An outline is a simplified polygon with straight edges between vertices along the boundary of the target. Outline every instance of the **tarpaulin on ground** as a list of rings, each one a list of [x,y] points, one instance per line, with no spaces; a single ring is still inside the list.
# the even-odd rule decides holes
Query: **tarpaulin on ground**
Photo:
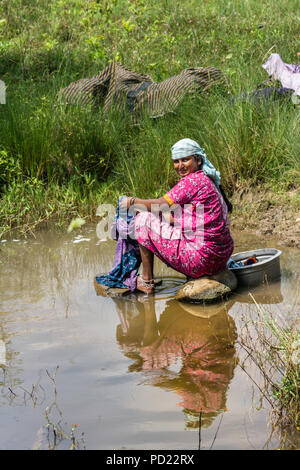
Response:
[[[114,61],[100,73],[94,77],[82,79],[72,83],[68,86],[60,91],[60,98],[69,104],[103,106],[105,111],[109,110],[113,104],[116,109],[121,110],[126,105],[128,109],[133,115],[137,116],[141,113],[145,113],[152,117],[156,117],[161,116],[168,112],[172,112],[182,100],[186,94],[206,90],[216,83],[225,82],[225,78],[222,72],[214,67],[196,68],[185,69],[178,75],[172,77],[161,82],[154,82],[150,76],[133,72],[127,69],[116,61]]]

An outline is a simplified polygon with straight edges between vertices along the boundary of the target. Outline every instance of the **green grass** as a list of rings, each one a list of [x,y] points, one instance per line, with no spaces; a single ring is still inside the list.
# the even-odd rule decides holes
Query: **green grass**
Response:
[[[119,194],[153,197],[163,194],[175,181],[170,158],[170,146],[182,137],[192,137],[205,147],[209,158],[221,172],[223,184],[230,194],[244,182],[253,186],[268,184],[281,189],[299,187],[300,173],[299,109],[288,103],[276,102],[260,105],[239,101],[232,105],[227,99],[243,91],[251,91],[268,77],[261,66],[271,52],[278,52],[287,63],[297,63],[299,46],[299,19],[298,2],[294,0],[261,3],[253,0],[222,2],[218,0],[146,1],[112,0],[90,1],[68,0],[38,1],[2,0],[0,7],[0,78],[7,84],[7,105],[0,105],[0,224],[2,233],[16,226],[38,226],[40,222],[55,219],[67,222],[74,214],[90,218],[100,202],[115,202]],[[72,81],[99,73],[114,58],[136,72],[148,73],[157,81],[167,78],[188,67],[213,66],[220,68],[228,77],[228,89],[212,88],[209,92],[186,98],[175,112],[158,119],[141,119],[138,126],[133,126],[129,116],[114,114],[105,117],[101,110],[67,108],[57,104],[57,92]]]

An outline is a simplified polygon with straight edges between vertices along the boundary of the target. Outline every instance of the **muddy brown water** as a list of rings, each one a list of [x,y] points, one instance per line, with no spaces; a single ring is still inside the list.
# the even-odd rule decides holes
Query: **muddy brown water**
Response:
[[[270,428],[268,403],[261,399],[252,382],[240,366],[238,340],[243,320],[255,307],[248,291],[237,291],[224,306],[204,308],[182,304],[174,300],[175,292],[185,279],[159,262],[155,263],[155,274],[164,280],[152,298],[133,294],[123,299],[104,298],[96,295],[93,284],[94,275],[111,269],[116,242],[110,241],[99,242],[93,227],[66,235],[48,232],[40,233],[35,240],[2,240],[0,244],[0,397],[1,422],[0,449],[69,449],[72,442],[72,428],[77,447],[91,449],[199,449],[199,418],[201,409],[201,449],[274,449],[285,446]],[[255,248],[272,247],[281,249],[282,279],[267,286],[252,288],[252,293],[259,305],[277,315],[288,317],[299,313],[300,250],[280,246],[278,241],[259,239],[254,235],[235,235],[235,252]],[[288,446],[297,446],[295,435]]]

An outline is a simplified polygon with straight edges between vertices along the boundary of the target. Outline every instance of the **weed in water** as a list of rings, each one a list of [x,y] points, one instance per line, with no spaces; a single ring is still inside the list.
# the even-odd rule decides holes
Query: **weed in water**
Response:
[[[269,314],[258,305],[253,297],[256,308],[255,315],[248,315],[243,320],[243,327],[239,341],[242,348],[247,354],[241,366],[254,383],[271,407],[271,422],[274,428],[279,429],[281,433],[288,429],[296,431],[300,425],[300,371],[299,348],[300,341],[299,322],[296,315],[291,313],[289,317]],[[255,369],[248,368],[252,365],[260,375],[255,376]]]

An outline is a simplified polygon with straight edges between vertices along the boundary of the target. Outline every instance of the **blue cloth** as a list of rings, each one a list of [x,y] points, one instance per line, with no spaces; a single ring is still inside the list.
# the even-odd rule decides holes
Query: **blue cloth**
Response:
[[[203,163],[201,168],[204,173],[208,176],[213,179],[215,183],[219,185],[221,184],[220,174],[219,170],[218,172],[206,156],[202,158]]]
[[[172,159],[175,160],[189,156],[194,155],[198,155],[202,157],[202,164],[201,168],[204,173],[211,178],[212,178],[215,183],[219,185],[221,184],[220,177],[220,172],[216,170],[216,169],[209,160],[206,156],[205,150],[199,146],[197,142],[193,140],[188,138],[184,138],[174,144],[171,149]]]
[[[240,262],[236,262],[233,258],[230,258],[227,263],[227,269],[238,268],[243,266],[244,265]]]
[[[117,248],[112,270],[108,274],[100,276],[96,276],[95,280],[100,284],[115,288],[129,288],[132,292],[136,289],[137,275],[141,262],[141,258],[138,244],[134,238],[134,216],[126,210],[120,210],[120,204],[123,197],[120,197],[118,203],[116,216],[111,228],[112,237],[117,240]]]

